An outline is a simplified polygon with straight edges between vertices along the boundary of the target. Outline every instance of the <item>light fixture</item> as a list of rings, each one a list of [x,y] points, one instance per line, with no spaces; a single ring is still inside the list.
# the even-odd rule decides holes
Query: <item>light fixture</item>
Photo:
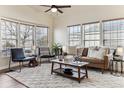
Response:
[[[36,48],[35,44],[34,46],[33,44],[32,49],[35,50]]]
[[[67,47],[65,46],[62,47],[63,51],[63,52],[67,52]]]
[[[57,10],[57,8],[52,8],[51,10],[52,12],[56,12]]]
[[[123,58],[124,52],[123,47],[117,47],[116,51],[115,52],[115,56],[113,58],[117,60],[122,60]]]
[[[122,47],[118,47],[116,51],[116,55],[121,56],[123,56],[123,52],[124,52]]]

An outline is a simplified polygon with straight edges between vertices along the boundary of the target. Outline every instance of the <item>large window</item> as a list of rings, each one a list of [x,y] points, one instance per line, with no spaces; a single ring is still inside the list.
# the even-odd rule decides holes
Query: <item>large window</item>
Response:
[[[31,49],[33,45],[33,36],[34,26],[24,24],[20,24],[20,30],[19,31],[20,35],[19,33],[20,37],[20,46],[26,49],[27,47],[27,49]]]
[[[29,23],[14,21],[7,19],[0,19],[0,44],[1,42],[0,47],[0,57],[1,55],[4,56],[10,56],[10,49],[16,47],[20,47],[24,48],[26,53],[30,53],[32,52],[32,48],[34,48],[35,44],[35,42],[36,42],[36,46],[47,46],[48,44],[48,27],[36,25],[36,24]],[[35,34],[36,31],[36,36]],[[37,40],[35,41],[33,40]]]
[[[124,19],[121,19],[117,20],[113,20],[107,21],[103,21],[103,25],[104,39],[104,45],[106,46],[115,47],[120,46],[124,46]]]
[[[38,26],[36,28],[36,46],[38,47],[43,46],[47,46],[48,44],[48,27]]]
[[[10,48],[16,47],[17,45],[17,23],[9,21],[3,20],[1,20],[0,26],[1,40],[1,52],[3,56],[9,56],[10,54]]]
[[[69,46],[76,46],[81,45],[81,25],[76,25],[74,26],[68,26],[69,36]]]
[[[100,28],[99,23],[90,23],[88,24],[84,24],[83,26],[84,34],[83,32],[84,36],[84,43],[85,47],[94,46],[99,46],[100,44]]]

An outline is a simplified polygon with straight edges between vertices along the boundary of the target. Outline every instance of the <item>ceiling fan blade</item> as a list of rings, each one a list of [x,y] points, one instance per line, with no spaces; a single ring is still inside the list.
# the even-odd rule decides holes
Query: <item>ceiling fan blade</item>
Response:
[[[63,13],[63,11],[61,11],[61,10],[57,8],[58,12]]]
[[[64,5],[66,6],[55,6],[58,8],[70,8],[72,6],[68,5]]]
[[[51,5],[39,5],[42,6],[47,7],[51,7]]]
[[[51,8],[45,11],[46,12],[47,12],[51,10]]]

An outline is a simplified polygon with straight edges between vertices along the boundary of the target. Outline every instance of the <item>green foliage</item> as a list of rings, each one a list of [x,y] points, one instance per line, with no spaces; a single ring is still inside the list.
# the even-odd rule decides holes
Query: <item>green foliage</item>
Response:
[[[59,49],[62,48],[62,45],[58,43],[53,43],[51,49],[52,47],[52,53],[56,55],[60,54],[59,53]]]
[[[4,47],[15,47],[15,45],[14,44],[7,41],[3,46]]]

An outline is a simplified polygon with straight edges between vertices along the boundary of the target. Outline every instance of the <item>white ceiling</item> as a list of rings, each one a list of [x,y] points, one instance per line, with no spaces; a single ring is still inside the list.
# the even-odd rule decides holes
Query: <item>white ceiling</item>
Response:
[[[80,15],[80,13],[83,13],[88,15],[95,12],[92,11],[95,11],[99,13],[100,14],[103,12],[101,11],[106,11],[107,12],[108,10],[108,14],[110,9],[111,13],[113,11],[118,11],[120,9],[124,9],[124,5],[107,5],[109,6],[103,5],[71,5],[71,8],[67,8],[61,9],[64,13],[63,14],[56,12],[58,13],[54,13],[50,11],[46,13],[44,11],[48,9],[49,9],[49,8],[42,6],[38,5],[40,6],[36,5],[31,5],[33,6],[29,6],[32,7],[34,10],[35,8],[35,11],[41,12],[43,14],[51,16],[55,18],[60,17],[66,17],[67,15],[71,16],[69,15],[76,15],[74,14]]]

